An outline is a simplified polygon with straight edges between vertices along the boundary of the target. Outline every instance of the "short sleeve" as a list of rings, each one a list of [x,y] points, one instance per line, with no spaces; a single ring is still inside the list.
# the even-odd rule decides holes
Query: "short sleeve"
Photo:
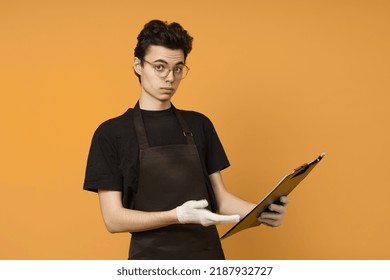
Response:
[[[122,191],[123,189],[123,177],[119,169],[118,156],[114,141],[105,135],[100,126],[95,132],[92,140],[87,162],[84,185],[83,189],[96,192],[100,189]]]
[[[207,171],[209,175],[218,171],[220,171],[230,166],[230,164],[222,144],[212,123],[207,117],[206,125],[205,130],[207,142],[206,143],[206,155],[205,157],[206,161],[206,165]]]

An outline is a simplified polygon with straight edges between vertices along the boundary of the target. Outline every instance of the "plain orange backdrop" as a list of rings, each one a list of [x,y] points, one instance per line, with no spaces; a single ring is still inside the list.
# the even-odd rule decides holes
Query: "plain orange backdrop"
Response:
[[[27,1],[1,1],[0,8],[0,86],[1,90],[0,133],[0,259],[126,259],[130,234],[109,234],[103,224],[96,195],[82,190],[86,161],[93,132],[102,121],[121,114],[136,103],[140,88],[131,68],[137,35],[147,21],[154,18],[179,22],[195,37],[193,52],[188,56],[189,75],[182,83],[173,101],[178,108],[200,111],[212,119],[232,164],[223,174],[228,189],[245,199],[257,202],[287,173],[300,164],[311,160],[324,150],[328,154],[324,159],[291,195],[285,223],[279,228],[259,227],[242,232],[223,241],[223,246],[228,259],[390,259],[390,185],[390,125],[390,82],[390,3],[384,0],[278,1],[249,0],[245,1],[109,1],[95,0]],[[230,226],[220,226],[222,234]]]

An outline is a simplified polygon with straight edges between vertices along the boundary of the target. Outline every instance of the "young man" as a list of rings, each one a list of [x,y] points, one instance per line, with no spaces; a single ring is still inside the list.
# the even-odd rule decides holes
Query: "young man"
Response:
[[[171,100],[181,81],[187,74],[189,70],[185,64],[187,56],[192,48],[192,37],[177,23],[168,24],[158,20],[153,20],[145,25],[138,37],[138,43],[135,49],[134,70],[139,79],[141,88],[140,98],[135,107],[122,115],[101,124],[94,134],[88,159],[84,189],[97,192],[104,221],[109,233],[131,232],[132,236],[128,259],[225,259],[215,224],[236,222],[254,208],[255,204],[243,200],[226,191],[220,171],[230,165],[214,128],[209,119],[200,113],[178,110],[172,105]],[[281,197],[281,205],[272,204],[269,212],[263,213],[258,220],[271,226],[280,226],[286,210],[287,197]]]

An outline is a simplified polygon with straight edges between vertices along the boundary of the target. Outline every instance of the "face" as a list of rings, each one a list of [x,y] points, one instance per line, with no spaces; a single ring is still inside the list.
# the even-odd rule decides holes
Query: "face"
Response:
[[[175,78],[173,71],[170,71],[166,77],[161,77],[156,73],[155,66],[157,70],[163,65],[172,69],[176,66],[184,65],[184,55],[183,51],[179,49],[175,50],[170,49],[160,46],[151,45],[146,52],[143,63],[136,57],[134,63],[134,68],[141,78],[141,89],[140,104],[142,109],[165,109],[170,107],[170,101],[177,89],[180,83],[180,79]]]

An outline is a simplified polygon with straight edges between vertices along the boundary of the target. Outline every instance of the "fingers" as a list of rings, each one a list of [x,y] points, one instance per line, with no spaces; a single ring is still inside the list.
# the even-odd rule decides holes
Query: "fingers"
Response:
[[[277,227],[281,225],[283,220],[281,219],[283,218],[275,219],[259,218],[258,217],[258,221],[272,227]]]
[[[283,217],[283,214],[281,214],[273,212],[263,212],[259,217],[260,219],[275,220],[279,219]]]
[[[178,220],[181,224],[192,223],[199,223],[200,219],[201,219],[197,213],[202,211],[204,208],[208,206],[208,202],[204,199],[205,200],[191,200],[186,202],[180,206],[179,205],[176,209],[176,215]]]
[[[264,212],[259,216],[258,221],[259,221],[273,227],[276,227],[281,225],[283,221],[286,211],[286,207],[288,203],[288,196],[284,196],[280,198],[281,205],[279,204],[272,204],[268,207],[268,211]]]
[[[280,197],[279,201],[280,202],[271,204],[268,208],[268,210],[272,212],[276,212],[282,214],[284,214],[286,211],[286,207],[288,203],[288,198],[287,196],[283,196],[281,197]]]
[[[287,196],[283,196],[280,198],[280,202],[282,202],[285,207],[288,203],[288,201],[289,201]]]
[[[274,227],[280,226],[282,223],[284,216],[284,211],[283,213],[267,212],[263,212],[258,219],[260,222],[268,225]]]
[[[211,221],[212,220],[217,223],[228,223],[237,222],[240,220],[240,216],[238,215],[224,215],[218,214],[211,212],[209,212],[208,217]]]
[[[240,216],[238,215],[222,215],[214,213],[208,210],[203,210],[205,211],[204,214],[205,219],[202,221],[202,225],[205,226],[213,225],[218,224],[232,223],[237,222],[240,220]]]
[[[271,204],[268,208],[269,211],[278,213],[280,214],[284,214],[286,211],[286,207],[285,205]]]
[[[186,202],[182,205],[176,208],[176,212],[178,220],[181,224],[191,223],[200,224],[204,226],[208,226],[218,224],[238,222],[241,217],[238,215],[221,215],[214,213],[207,209],[205,209],[208,205],[208,201],[204,199],[202,200],[191,200]]]
[[[204,208],[208,206],[208,201],[205,199],[201,200],[196,200],[198,201],[193,200],[187,202],[190,203],[191,207],[194,208],[199,209]]]

